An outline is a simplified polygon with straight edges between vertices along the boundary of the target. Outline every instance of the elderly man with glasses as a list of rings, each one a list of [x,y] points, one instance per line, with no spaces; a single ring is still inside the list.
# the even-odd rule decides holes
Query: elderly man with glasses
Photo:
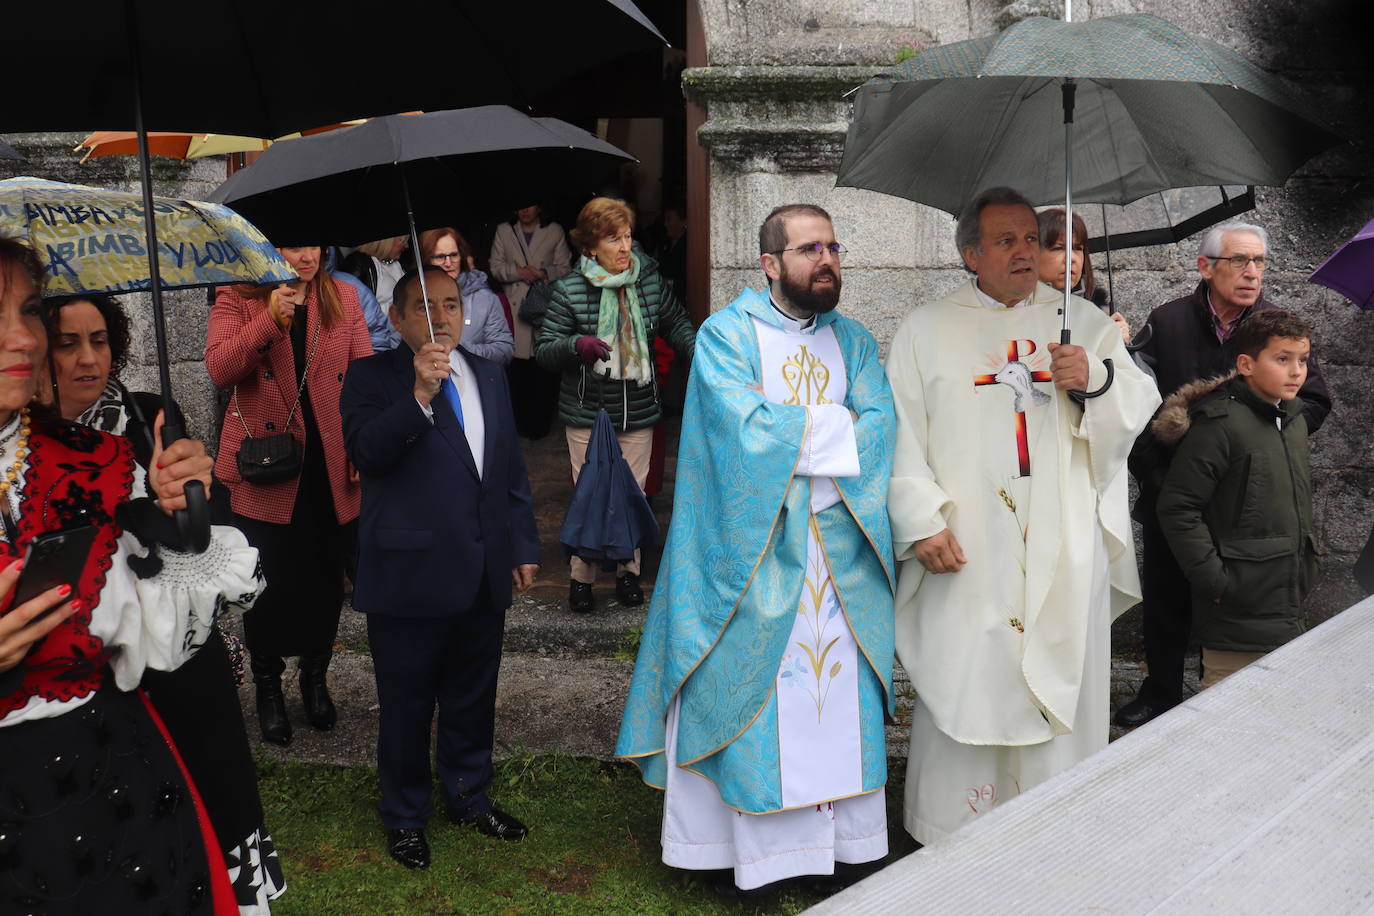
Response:
[[[1200,245],[1197,264],[1201,279],[1191,294],[1156,307],[1138,334],[1139,354],[1154,372],[1160,395],[1166,398],[1195,381],[1230,372],[1236,363],[1231,341],[1236,329],[1255,312],[1276,306],[1262,296],[1263,279],[1271,265],[1266,229],[1256,225],[1232,221],[1209,229]],[[1133,515],[1143,528],[1143,633],[1148,674],[1137,696],[1117,712],[1115,722],[1124,727],[1140,726],[1183,700],[1183,673],[1191,626],[1190,589],[1170,550],[1156,518],[1156,498],[1171,461],[1171,451],[1146,430],[1131,453],[1130,468],[1140,488]],[[1332,403],[1314,353],[1309,360],[1307,379],[1300,392],[1310,433],[1320,428]]]

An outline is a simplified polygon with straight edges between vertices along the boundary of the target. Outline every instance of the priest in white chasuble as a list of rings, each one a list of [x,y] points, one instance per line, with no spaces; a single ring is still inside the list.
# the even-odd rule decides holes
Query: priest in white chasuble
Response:
[[[672,521],[636,664],[616,752],[640,765],[646,783],[664,789],[663,860],[681,869],[718,870],[738,888],[750,889],[794,876],[833,874],[837,863],[871,862],[887,854],[884,716],[892,710],[892,555],[886,501],[895,426],[889,390],[873,337],[857,322],[834,312],[841,290],[840,247],[826,211],[810,205],[791,205],[775,209],[760,229],[761,264],[771,283],[767,292],[748,290],[699,329],[684,414]]]
[[[892,341],[887,366],[899,426],[888,502],[899,578],[895,601],[897,653],[917,692],[905,790],[904,826],[923,844],[935,842],[990,809],[1107,745],[1111,622],[1140,598],[1127,499],[1126,460],[1132,443],[1160,402],[1155,386],[1131,363],[1117,325],[1083,298],[1070,298],[1071,345],[1059,344],[1063,295],[1038,281],[1037,215],[1020,194],[999,187],[979,194],[960,217],[955,241],[966,266],[976,276],[939,301],[920,305],[905,319]],[[1087,399],[1072,393],[1098,390],[1107,379],[1106,359],[1113,363],[1114,380],[1104,393]]]

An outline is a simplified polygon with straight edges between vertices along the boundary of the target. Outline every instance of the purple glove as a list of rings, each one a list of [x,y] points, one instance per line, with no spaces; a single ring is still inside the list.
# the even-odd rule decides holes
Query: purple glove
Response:
[[[580,359],[587,365],[591,365],[598,360],[606,358],[610,352],[610,347],[604,340],[593,336],[584,336],[577,339],[574,346],[576,352]]]

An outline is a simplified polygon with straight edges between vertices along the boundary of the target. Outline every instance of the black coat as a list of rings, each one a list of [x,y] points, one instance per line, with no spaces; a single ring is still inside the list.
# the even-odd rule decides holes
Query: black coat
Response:
[[[1295,400],[1273,405],[1256,396],[1241,377],[1207,380],[1186,386],[1166,403],[1151,427],[1158,438],[1176,449],[1158,499],[1158,521],[1192,589],[1194,630],[1205,648],[1249,652],[1268,652],[1303,633],[1302,602],[1315,576],[1310,464],[1304,410]]]
[[[340,403],[346,451],[361,477],[362,498],[354,606],[362,612],[407,617],[452,617],[462,615],[473,603],[485,575],[492,610],[502,611],[512,603],[511,568],[538,562],[539,543],[531,508],[530,488],[511,413],[504,367],[460,349],[477,383],[485,426],[485,452],[480,480],[463,431],[447,405],[435,405],[433,423],[414,400],[413,351],[404,345],[349,364]]]
[[[1219,342],[1212,325],[1206,281],[1201,281],[1191,295],[1168,302],[1153,310],[1136,338],[1146,340],[1138,353],[1153,370],[1161,397],[1164,401],[1184,386],[1197,380],[1231,373],[1235,368],[1234,330],[1226,345]],[[1148,426],[1137,440],[1130,456],[1129,469],[1138,482],[1141,494],[1133,514],[1139,522],[1153,515],[1158,491],[1169,469],[1172,448],[1160,442]],[[1309,359],[1307,380],[1299,393],[1309,435],[1319,429],[1331,408],[1331,399],[1314,352]],[[1267,299],[1262,298],[1241,315],[1237,326],[1256,311],[1278,307]]]

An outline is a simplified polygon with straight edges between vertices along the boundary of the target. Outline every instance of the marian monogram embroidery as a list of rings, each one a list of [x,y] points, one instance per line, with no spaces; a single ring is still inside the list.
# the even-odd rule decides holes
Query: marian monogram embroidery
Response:
[[[781,373],[790,395],[783,403],[791,405],[819,405],[832,403],[825,395],[830,379],[830,371],[821,358],[808,351],[807,345],[801,344],[797,353],[783,362]]]

